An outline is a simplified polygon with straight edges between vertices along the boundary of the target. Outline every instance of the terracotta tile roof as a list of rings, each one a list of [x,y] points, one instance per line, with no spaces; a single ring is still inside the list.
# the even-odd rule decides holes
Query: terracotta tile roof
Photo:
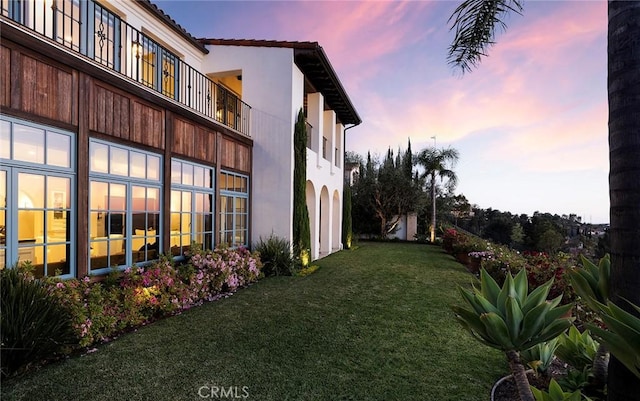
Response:
[[[202,44],[207,45],[234,46],[293,48],[295,62],[316,90],[322,92],[329,107],[335,111],[342,125],[351,124],[357,125],[362,122],[323,49],[317,42],[280,41],[270,40],[240,39],[208,39],[199,39]]]

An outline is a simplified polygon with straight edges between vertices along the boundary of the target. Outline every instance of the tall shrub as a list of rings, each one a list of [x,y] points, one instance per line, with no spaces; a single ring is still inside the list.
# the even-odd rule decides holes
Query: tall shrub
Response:
[[[70,314],[49,294],[47,289],[40,281],[34,280],[32,276],[15,267],[3,270],[0,274],[0,308],[1,326],[0,337],[1,341],[0,354],[2,376],[8,376],[18,373],[32,363],[36,363],[55,354],[68,345],[77,342],[73,333]]]
[[[342,237],[343,245],[344,249],[350,249],[352,244],[353,235],[352,224],[352,208],[351,189],[349,185],[345,185],[343,193],[343,210],[342,233]]]
[[[293,247],[295,256],[301,260],[304,267],[308,264],[310,247],[310,228],[308,210],[306,204],[306,148],[307,138],[305,117],[302,109],[300,109],[294,129],[294,178],[293,187],[294,195],[293,204],[294,208],[293,213]]]

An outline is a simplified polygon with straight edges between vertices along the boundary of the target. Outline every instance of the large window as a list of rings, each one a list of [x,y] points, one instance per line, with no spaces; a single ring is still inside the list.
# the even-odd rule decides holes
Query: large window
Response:
[[[249,220],[248,205],[248,196],[249,192],[248,181],[248,177],[243,175],[222,171],[219,175],[221,195],[220,198],[220,232],[221,242],[230,246],[248,246],[248,224]]]
[[[171,165],[171,221],[170,225],[171,253],[175,256],[181,256],[188,248],[192,241],[198,244],[205,249],[213,249],[214,245],[213,218],[213,209],[215,194],[214,187],[214,169],[212,168],[184,161],[173,159]]]
[[[160,251],[161,209],[161,156],[96,140],[90,140],[90,182],[89,217],[90,273],[101,274],[113,266],[128,266],[135,263],[142,264],[157,259]]]
[[[9,118],[3,116],[0,122],[0,266],[11,266],[18,262],[31,262],[36,277],[57,275],[70,276],[74,275],[75,235],[74,198],[75,200],[74,178],[75,162],[73,158],[75,139],[70,133]]]

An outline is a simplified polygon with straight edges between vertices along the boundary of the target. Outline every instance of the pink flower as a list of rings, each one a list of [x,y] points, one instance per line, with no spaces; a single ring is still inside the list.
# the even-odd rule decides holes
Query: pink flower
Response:
[[[56,285],[56,286],[58,289],[62,289],[66,287],[65,286],[64,283],[60,282],[59,281]]]

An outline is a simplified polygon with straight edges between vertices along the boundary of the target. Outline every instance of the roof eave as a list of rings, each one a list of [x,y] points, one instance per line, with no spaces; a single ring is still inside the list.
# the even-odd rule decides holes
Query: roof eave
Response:
[[[362,121],[340,81],[322,47],[316,42],[301,42],[266,40],[236,39],[222,39],[204,38],[199,41],[204,45],[233,46],[289,48],[294,50],[294,60],[297,66],[301,69],[303,73],[318,90],[324,90],[327,102],[337,114],[339,119],[343,125],[350,124],[359,125]],[[319,64],[321,69],[318,71],[314,71],[311,66],[304,62],[305,57],[309,58]],[[330,81],[330,87],[320,84],[324,80]],[[335,97],[331,94],[335,91]]]
[[[151,0],[135,0],[136,3],[154,15],[168,27],[199,50],[204,54],[208,54],[209,52],[201,42],[187,31],[167,14],[156,5],[151,2]]]

